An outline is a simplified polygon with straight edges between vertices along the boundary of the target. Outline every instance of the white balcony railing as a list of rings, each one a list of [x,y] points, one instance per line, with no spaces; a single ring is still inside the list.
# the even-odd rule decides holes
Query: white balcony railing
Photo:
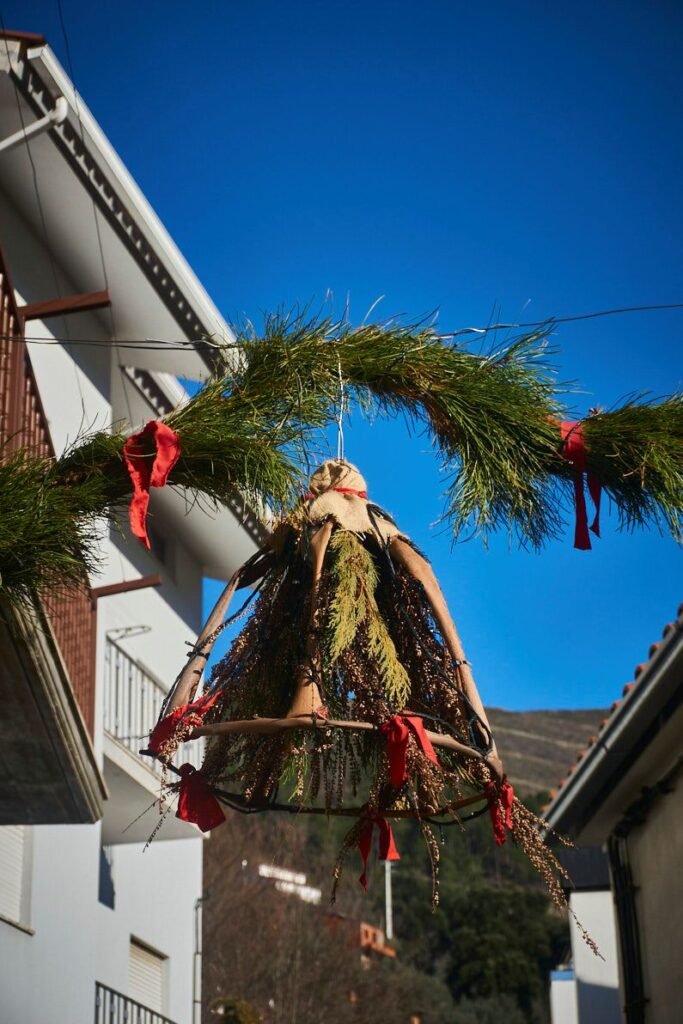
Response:
[[[150,732],[157,720],[167,691],[163,685],[148,669],[131,657],[114,641],[107,638],[105,654],[104,704],[104,729],[111,737],[137,755],[140,749],[146,747]],[[174,760],[178,765],[187,762],[198,768],[203,758],[203,739],[184,744],[179,749]],[[142,762],[157,774],[161,774],[161,763],[150,758],[141,758]]]

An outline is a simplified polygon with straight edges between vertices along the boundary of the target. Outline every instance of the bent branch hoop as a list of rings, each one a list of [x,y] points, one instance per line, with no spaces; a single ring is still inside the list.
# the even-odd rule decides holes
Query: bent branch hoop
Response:
[[[221,722],[199,726],[191,733],[190,740],[206,736],[224,735],[233,733],[270,735],[293,729],[301,729],[317,731],[334,728],[361,731],[378,731],[378,726],[366,721],[328,719],[310,713],[280,718],[259,718]],[[425,734],[433,746],[439,747],[479,760],[485,759],[480,752],[460,742],[453,737],[425,729]]]
[[[448,815],[452,820],[446,824],[457,824],[461,820],[456,812],[463,808],[484,801],[485,805],[481,810],[465,817],[476,817],[488,808],[488,800],[485,794],[481,793],[462,798],[430,810],[421,815],[415,808],[383,809],[374,811],[366,805],[359,807],[333,808],[304,806],[296,804],[286,804],[275,801],[248,804],[241,796],[213,787],[212,792],[216,799],[235,809],[248,813],[274,811],[296,814],[332,817],[351,817],[361,820],[371,820],[379,815],[387,819],[404,820],[420,820],[430,822],[436,818]]]

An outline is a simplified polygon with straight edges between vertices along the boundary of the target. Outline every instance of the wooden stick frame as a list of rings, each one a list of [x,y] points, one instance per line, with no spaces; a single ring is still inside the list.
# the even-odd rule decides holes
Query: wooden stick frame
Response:
[[[312,730],[334,728],[368,731],[378,728],[370,722],[331,720],[322,716],[322,699],[315,678],[316,653],[312,647],[313,626],[317,610],[317,598],[324,560],[335,523],[329,519],[318,528],[311,541],[311,550],[313,574],[310,613],[306,641],[306,661],[299,669],[294,697],[288,714],[283,718],[257,718],[239,721],[214,723],[197,727],[189,738],[237,733],[271,735],[295,728]],[[490,725],[459,636],[434,572],[428,562],[403,537],[397,536],[390,541],[388,552],[391,558],[421,584],[447,648],[457,667],[458,676],[465,694],[473,710],[490,732]],[[198,688],[204,666],[213,646],[216,631],[225,618],[234,592],[248,582],[255,582],[267,571],[273,550],[265,546],[232,576],[202,629],[188,661],[177,680],[166,713],[192,700]],[[426,732],[434,747],[447,749],[469,758],[485,760],[499,780],[504,776],[503,768],[494,743],[490,752],[485,754],[447,735],[431,731]],[[242,580],[243,570],[250,565],[248,581]],[[261,565],[255,570],[259,555],[263,556]]]
[[[312,731],[323,731],[327,729],[339,729],[355,731],[378,731],[378,726],[368,722],[357,720],[342,720],[330,719],[315,715],[302,714],[297,716],[288,716],[281,718],[259,718],[212,723],[196,727],[191,735],[191,739],[209,736],[218,736],[236,733],[247,735],[272,735],[295,729],[302,729]],[[466,757],[483,760],[483,754],[450,736],[425,729],[425,734],[433,746],[449,750]]]
[[[241,805],[240,809],[249,813],[257,813],[271,811],[285,812],[294,815],[307,815],[331,817],[348,817],[364,820],[371,820],[380,815],[384,818],[398,820],[430,820],[437,817],[449,816],[453,825],[458,823],[457,811],[478,803],[488,804],[488,799],[484,793],[479,793],[453,801],[433,809],[425,809],[424,814],[414,809],[372,809],[367,804],[360,807],[344,807],[334,808],[303,806],[295,804],[281,804],[269,802],[262,804],[251,805],[246,802],[238,801]],[[223,794],[220,789],[214,787],[212,791],[217,800],[234,809],[235,795]]]

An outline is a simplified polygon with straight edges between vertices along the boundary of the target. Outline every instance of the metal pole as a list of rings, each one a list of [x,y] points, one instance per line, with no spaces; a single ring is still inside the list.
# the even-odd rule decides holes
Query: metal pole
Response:
[[[393,926],[392,880],[391,869],[392,871],[392,864],[388,859],[385,863],[385,909],[386,931],[386,937],[387,941],[391,941],[394,937]]]
[[[201,991],[202,951],[202,925],[201,906],[207,897],[203,896],[196,900],[194,906],[194,943],[192,989],[192,1018],[193,1024],[201,1024],[201,1010],[202,1006]]]

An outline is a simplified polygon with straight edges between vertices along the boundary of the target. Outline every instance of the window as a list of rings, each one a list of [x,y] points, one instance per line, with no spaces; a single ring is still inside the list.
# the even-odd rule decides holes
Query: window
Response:
[[[98,896],[99,902],[113,910],[115,907],[115,890],[113,868],[113,848],[108,846],[101,846],[100,851]]]
[[[148,519],[147,524],[147,531],[149,540],[151,553],[155,558],[164,568],[169,577],[175,581],[176,569],[176,544],[173,539],[168,537],[159,529],[157,525]]]
[[[30,843],[30,832],[26,827],[13,825],[0,827],[0,916],[6,920],[27,927],[29,914],[28,897],[28,878]]]
[[[158,1013],[164,1013],[166,969],[167,957],[153,950],[135,938],[131,938],[129,958],[129,998]]]

